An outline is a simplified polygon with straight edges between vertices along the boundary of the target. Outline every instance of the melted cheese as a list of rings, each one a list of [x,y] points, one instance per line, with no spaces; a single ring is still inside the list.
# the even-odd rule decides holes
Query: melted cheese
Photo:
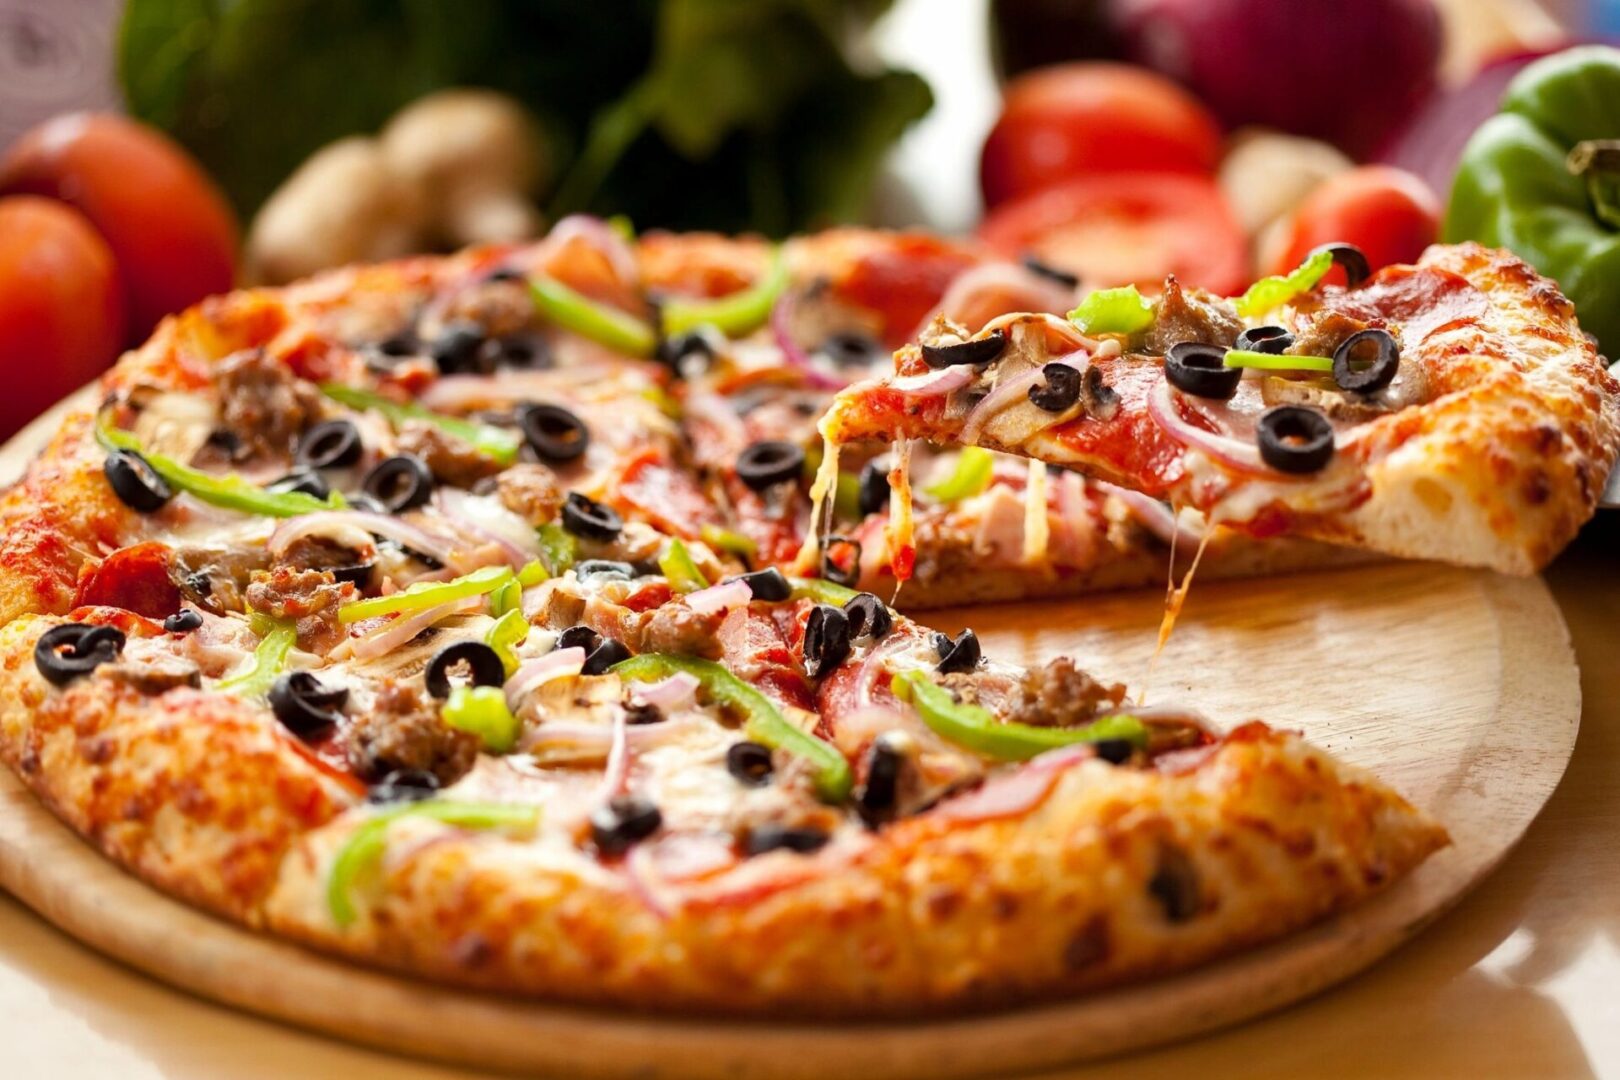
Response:
[[[1047,502],[1048,475],[1046,464],[1042,461],[1031,459],[1028,464],[1024,504],[1024,516],[1022,561],[1027,565],[1037,565],[1045,561],[1049,542],[1049,526]]]
[[[804,541],[794,561],[794,569],[799,575],[814,574],[819,564],[822,531],[831,523],[831,497],[836,488],[839,472],[839,456],[841,445],[829,434],[824,417],[820,429],[823,439],[823,455],[809,494],[811,505],[810,521]]]
[[[1157,641],[1138,700],[1138,705],[1144,705],[1158,661],[1173,632],[1177,619],[1183,609],[1197,570],[1214,529],[1210,529],[1203,534],[1193,561],[1179,586],[1172,585],[1167,591],[1164,612],[1159,630]],[[1174,569],[1174,540],[1172,543],[1170,572],[1172,584]]]

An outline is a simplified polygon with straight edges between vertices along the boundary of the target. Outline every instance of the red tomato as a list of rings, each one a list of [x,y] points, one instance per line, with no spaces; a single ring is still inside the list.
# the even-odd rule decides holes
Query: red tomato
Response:
[[[1002,114],[985,143],[981,159],[981,185],[987,207],[1082,176],[1130,171],[1212,173],[1219,158],[1221,130],[1214,116],[1194,97],[1170,80],[1143,69],[1120,64],[1095,62],[1066,64],[1040,69],[1013,81],[1006,89]]]
[[[0,399],[0,434],[7,437],[61,398],[98,376],[117,355],[125,334],[124,298],[112,251],[86,218],[71,208],[44,198],[16,196],[0,199],[0,376],[7,385]]]
[[[1269,272],[1284,273],[1298,265],[1314,247],[1331,242],[1349,242],[1363,249],[1373,270],[1390,264],[1414,262],[1425,248],[1437,239],[1442,210],[1438,198],[1422,179],[1411,173],[1390,166],[1370,165],[1348,170],[1321,183],[1296,207],[1285,230],[1286,239]],[[1343,284],[1344,276],[1336,266],[1327,280]]]
[[[992,211],[978,229],[981,239],[1011,257],[1031,254],[1046,263],[1078,274],[1085,285],[1103,287],[1132,283],[1145,287],[1158,287],[1166,274],[1174,273],[1181,282],[1224,294],[1238,293],[1249,283],[1246,238],[1213,181],[1205,177],[1170,173],[1116,173],[1083,178],[1031,195]]]
[[[106,239],[116,257],[125,287],[131,341],[143,340],[162,316],[182,309],[211,294],[229,290],[233,284],[238,234],[234,216],[218,189],[191,157],[164,135],[137,122],[109,114],[76,113],[52,119],[22,136],[0,161],[0,194],[27,193],[63,200],[84,213]]]

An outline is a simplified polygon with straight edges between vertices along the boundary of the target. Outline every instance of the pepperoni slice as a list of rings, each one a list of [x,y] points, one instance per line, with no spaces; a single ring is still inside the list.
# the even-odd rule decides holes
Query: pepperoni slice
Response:
[[[181,597],[179,588],[170,577],[170,548],[156,541],[137,544],[116,551],[94,568],[81,573],[73,606],[102,606],[122,608],[153,619],[163,619],[179,609]]]
[[[1489,311],[1489,302],[1484,294],[1463,276],[1438,268],[1397,265],[1381,269],[1364,286],[1352,291],[1333,288],[1324,289],[1321,307],[1364,321],[1381,320],[1398,326],[1404,346],[1414,347],[1442,328],[1483,317]]]

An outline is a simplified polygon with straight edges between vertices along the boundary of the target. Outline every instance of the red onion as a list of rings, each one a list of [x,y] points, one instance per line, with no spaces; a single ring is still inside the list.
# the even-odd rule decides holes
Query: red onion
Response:
[[[635,701],[656,707],[667,714],[694,704],[696,692],[700,685],[696,677],[686,672],[678,672],[662,680],[651,683],[636,683],[631,691],[631,698]]]
[[[798,299],[798,290],[788,289],[779,297],[770,314],[770,327],[773,337],[781,352],[786,365],[800,372],[809,386],[816,389],[839,390],[849,385],[849,381],[823,370],[795,340],[792,330]]]
[[[1176,511],[1158,500],[1144,494],[1101,481],[1093,481],[1098,489],[1116,497],[1127,506],[1132,516],[1157,537],[1168,544],[1189,545],[1193,548],[1202,540],[1202,533],[1183,525]]]
[[[394,516],[364,511],[345,510],[318,512],[284,520],[273,532],[268,543],[270,553],[278,557],[286,552],[296,540],[312,535],[333,536],[334,532],[348,534],[347,539],[339,540],[344,546],[353,547],[359,545],[358,534],[364,534],[364,549],[369,554],[373,549],[371,535],[381,536],[441,562],[448,562],[454,546],[448,541]]]
[[[1190,448],[1198,450],[1217,461],[1239,471],[1264,474],[1271,472],[1260,457],[1257,447],[1223,435],[1212,433],[1185,420],[1181,415],[1174,396],[1174,392],[1167,380],[1162,379],[1148,397],[1148,411],[1153,420],[1173,438]]]
[[[598,789],[596,801],[605,802],[624,793],[628,785],[631,756],[627,733],[628,727],[626,710],[617,709],[614,716],[609,750],[602,780]]]
[[[573,214],[564,217],[555,223],[545,239],[537,262],[543,263],[551,253],[572,239],[583,239],[599,252],[612,267],[617,278],[622,284],[633,285],[640,281],[640,268],[634,251],[626,240],[602,219],[586,214]]]
[[[362,636],[347,638],[333,650],[332,656],[337,659],[351,658],[365,660],[380,657],[408,643],[424,630],[449,617],[479,609],[484,603],[485,597],[475,596],[455,600],[405,616],[398,616]]]
[[[985,424],[1001,412],[1028,398],[1028,390],[1042,379],[1042,365],[1033,365],[1029,369],[1003,381],[998,381],[996,388],[968,413],[965,419],[960,441],[966,444],[975,443]],[[1048,362],[1060,363],[1084,372],[1089,365],[1089,356],[1085,350],[1077,350]],[[1056,423],[1062,414],[1046,412],[1031,404],[1030,408],[1049,422],[1032,428],[1032,433]]]
[[[586,657],[584,648],[576,646],[552,651],[537,659],[525,663],[505,682],[505,692],[509,706],[516,708],[524,696],[542,684],[557,677],[579,675]]]
[[[537,534],[523,519],[487,497],[473,495],[460,489],[446,487],[438,489],[436,502],[448,519],[447,524],[482,540],[496,545],[502,550],[514,570],[520,570],[539,555],[540,549]]]
[[[911,376],[902,376],[890,380],[888,387],[906,396],[923,396],[928,397],[941,396],[966,386],[973,381],[977,373],[972,366],[963,364]]]
[[[688,607],[700,614],[712,614],[719,611],[746,606],[752,598],[752,591],[747,583],[738,577],[685,595],[685,601]]]
[[[1095,749],[1088,743],[1078,743],[1042,753],[1009,772],[994,776],[972,791],[941,803],[936,812],[942,816],[957,821],[980,821],[1009,817],[1028,812],[1045,800],[1063,772],[1070,767],[1095,757]]]
[[[1119,349],[1118,341],[1112,338],[1100,339],[1087,336],[1076,326],[1066,318],[1049,313],[1009,313],[995,318],[986,323],[979,333],[984,336],[997,329],[1008,330],[1017,325],[1037,324],[1050,334],[1055,334],[1077,349],[1084,349],[1099,357],[1116,354]],[[1108,351],[1112,346],[1113,352]]]

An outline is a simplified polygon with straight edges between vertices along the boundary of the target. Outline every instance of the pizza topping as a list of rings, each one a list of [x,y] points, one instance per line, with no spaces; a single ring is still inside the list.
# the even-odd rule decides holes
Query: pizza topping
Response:
[[[399,592],[343,604],[338,611],[338,621],[348,624],[381,616],[423,611],[439,607],[453,601],[486,596],[514,578],[513,570],[506,566],[488,566],[446,582],[417,582]]]
[[[937,370],[963,365],[980,366],[988,364],[1002,354],[1008,344],[1008,336],[1005,331],[998,329],[979,337],[948,344],[925,344],[921,346],[921,355],[928,368]]]
[[[501,473],[496,480],[498,498],[504,507],[520,517],[531,527],[537,528],[555,520],[563,500],[563,494],[552,471],[542,464],[519,463]]]
[[[298,378],[284,362],[262,350],[256,349],[235,354],[224,359],[214,371],[214,383],[220,404],[221,425],[243,441],[258,456],[281,457],[291,451],[300,432],[321,414],[321,401],[314,387]]]
[[[174,495],[174,490],[141,454],[132,450],[114,450],[105,458],[104,471],[110,485],[121,502],[140,513],[151,513],[163,507]]]
[[[1151,353],[1164,353],[1175,343],[1187,341],[1226,346],[1230,346],[1244,327],[1229,301],[1195,288],[1182,286],[1173,274],[1166,278],[1162,294],[1155,305],[1153,325],[1142,338],[1142,348]]]
[[[166,617],[163,622],[163,627],[166,632],[175,634],[186,633],[200,628],[203,624],[203,618],[200,612],[192,608],[185,608]]]
[[[636,568],[628,562],[605,559],[587,559],[577,563],[574,568],[576,579],[582,582],[597,578],[604,578],[629,581],[638,576]]]
[[[1165,375],[1169,383],[1180,391],[1208,399],[1227,400],[1234,395],[1242,378],[1242,369],[1225,364],[1228,350],[1218,345],[1195,342],[1181,342],[1171,347],[1165,358]]]
[[[820,678],[839,666],[848,657],[850,650],[850,637],[848,620],[842,608],[817,603],[811,610],[805,624],[803,639],[803,657],[805,673],[811,680]]]
[[[1334,433],[1331,424],[1319,412],[1299,406],[1279,406],[1264,413],[1256,425],[1260,455],[1267,464],[1282,472],[1301,474],[1317,472],[1326,467],[1334,452]]]
[[[1360,248],[1353,244],[1342,242],[1321,245],[1309,254],[1314,257],[1323,252],[1327,253],[1331,260],[1332,265],[1340,267],[1344,271],[1348,288],[1354,289],[1367,280],[1371,275],[1369,260]]]
[[[1333,351],[1332,368],[1334,380],[1340,389],[1351,392],[1368,393],[1384,388],[1392,382],[1398,370],[1400,358],[1398,345],[1388,331],[1377,328],[1368,328],[1350,335]]]
[[[852,588],[857,584],[860,575],[863,549],[861,543],[850,536],[830,535],[825,540],[820,562],[820,572],[824,579],[843,587]]]
[[[771,749],[760,743],[749,741],[742,741],[733,744],[727,748],[726,761],[728,772],[741,783],[753,787],[761,786],[767,783],[774,769]]]
[[[589,820],[592,840],[599,852],[608,855],[622,854],[637,842],[650,836],[663,825],[663,816],[658,807],[644,795],[629,793],[614,796],[593,811]]]
[[[1275,325],[1265,325],[1245,329],[1238,337],[1232,347],[1237,350],[1248,352],[1278,354],[1284,352],[1295,343],[1294,335],[1283,327]],[[1314,352],[1319,350],[1306,349],[1305,352]]]
[[[449,698],[451,691],[450,673],[463,665],[468,673],[469,685],[476,687],[501,687],[506,681],[505,666],[494,649],[483,642],[467,640],[453,643],[438,651],[428,664],[424,674],[424,684],[429,694],[438,699]]]
[[[1023,674],[1005,707],[997,710],[1005,719],[1034,726],[1072,727],[1089,722],[1106,709],[1116,709],[1124,699],[1126,688],[1121,684],[1104,684],[1077,666],[1070,657],[1057,657],[1043,667],[1031,669]]]
[[[337,468],[352,466],[359,462],[364,448],[358,428],[352,421],[345,419],[334,419],[317,424],[306,432],[300,441],[294,459],[297,464],[309,469]]]
[[[430,344],[429,354],[440,373],[447,374],[481,371],[480,351],[486,340],[486,332],[480,324],[467,319],[456,319],[445,324]]]
[[[288,656],[297,642],[297,631],[292,623],[266,620],[262,636],[247,662],[234,673],[220,680],[215,689],[236,693],[245,697],[256,698],[266,696],[279,673],[285,668]]]
[[[299,737],[309,737],[343,722],[342,709],[350,694],[347,687],[328,687],[308,671],[295,671],[279,676],[269,689],[268,700],[276,720]]]
[[[67,623],[49,628],[39,637],[34,650],[34,662],[41,675],[55,686],[63,686],[77,678],[91,673],[97,666],[115,661],[124,647],[126,637],[122,631],[110,626],[94,626],[78,623]]]
[[[869,637],[874,643],[886,637],[892,628],[893,618],[889,610],[876,595],[863,592],[844,602],[843,609],[847,619],[849,639],[854,642]]]
[[[1235,303],[1236,312],[1245,318],[1262,315],[1291,301],[1296,297],[1316,287],[1334,264],[1333,252],[1318,248],[1289,274],[1263,278],[1251,285]]]
[[[326,396],[351,408],[378,412],[398,430],[413,422],[435,428],[464,442],[501,465],[508,466],[514,463],[523,441],[521,436],[511,430],[459,417],[439,413],[415,403],[402,403],[378,393],[338,383],[321,383],[320,390]]]
[[[537,310],[551,323],[628,356],[645,358],[654,354],[658,339],[651,325],[617,308],[595,302],[556,279],[546,275],[537,275],[529,279],[530,294]]]
[[[495,754],[506,754],[516,746],[521,729],[521,723],[511,710],[499,685],[458,685],[452,689],[441,711],[441,719],[451,728],[476,735],[486,751]]]
[[[788,600],[792,594],[792,586],[779,569],[772,567],[766,569],[743,574],[734,579],[746,583],[753,599],[764,602],[775,603]]]
[[[324,652],[339,640],[341,633],[338,626],[342,604],[356,595],[353,586],[336,580],[335,575],[325,570],[301,570],[279,565],[269,572],[256,571],[244,595],[247,606],[278,621],[295,623],[299,640],[306,648]]]
[[[532,403],[522,406],[517,412],[518,423],[529,445],[542,460],[548,463],[559,464],[574,460],[583,455],[590,441],[589,431],[583,421],[570,410],[555,404]]]
[[[581,669],[581,675],[594,676],[606,674],[618,664],[631,659],[631,652],[622,642],[610,638],[602,641],[586,658]]]
[[[1153,323],[1155,314],[1153,305],[1143,297],[1134,285],[1093,290],[1066,317],[1086,335],[1118,334],[1127,335],[1139,333],[1148,329]]]
[[[1072,289],[1078,288],[1081,282],[1079,275],[1042,261],[1032,254],[1027,254],[1019,261],[1025,269],[1062,287]]]
[[[1079,370],[1069,364],[1050,362],[1041,367],[1040,374],[1043,380],[1028,387],[1028,399],[1040,409],[1053,413],[1063,413],[1070,409],[1079,401],[1081,392],[1081,375]],[[1097,369],[1087,367],[1088,374]]]
[[[773,823],[764,823],[751,828],[744,839],[743,846],[745,854],[751,857],[778,850],[784,850],[799,854],[809,854],[819,850],[829,842],[831,836],[824,830],[809,826],[791,826]]]
[[[964,365],[895,378],[888,382],[888,388],[906,397],[940,397],[970,385],[977,376],[976,370],[970,366]]]
[[[197,689],[201,687],[201,671],[197,664],[184,658],[159,656],[136,661],[125,661],[103,664],[95,670],[96,677],[113,679],[130,686],[143,695],[154,696],[178,687]]]
[[[958,452],[951,472],[943,479],[924,488],[924,493],[940,503],[954,503],[983,493],[990,485],[993,476],[994,456],[991,451],[975,446],[967,446]]]
[[[399,456],[412,457],[426,465],[435,480],[461,488],[472,488],[478,482],[501,472],[505,464],[494,459],[474,445],[438,426],[417,421],[407,421],[399,427],[396,445]]]
[[[624,526],[623,520],[617,511],[574,490],[568,493],[562,507],[561,519],[563,527],[572,535],[587,539],[609,542],[618,537]]]
[[[954,640],[944,633],[935,632],[930,639],[939,658],[936,670],[942,673],[960,672],[972,670],[979,664],[982,654],[980,644],[976,635],[971,629],[963,629]]]
[[[308,495],[321,500],[327,499],[332,493],[332,487],[321,474],[311,469],[298,468],[272,481],[265,486],[265,491],[276,494],[297,493]]]
[[[752,489],[760,492],[777,484],[797,480],[804,473],[805,455],[801,447],[785,441],[773,440],[754,443],[746,447],[738,456],[735,469],[740,480]]]
[[[370,787],[367,793],[367,801],[373,804],[382,804],[420,801],[431,797],[440,789],[439,781],[434,774],[420,770],[398,770],[389,773]]]
[[[735,608],[746,606],[753,597],[751,586],[739,579],[733,578],[689,594],[685,598],[685,606],[702,615],[709,615]]]
[[[662,331],[667,334],[683,333],[701,326],[709,326],[732,338],[743,336],[765,323],[773,308],[789,281],[789,268],[781,247],[772,249],[769,265],[756,282],[746,288],[716,299],[698,300],[676,297],[666,298],[661,307]]]
[[[441,717],[439,707],[427,701],[412,684],[388,681],[378,690],[369,709],[357,711],[348,722],[346,752],[350,765],[361,779],[380,779],[395,771],[420,771],[432,774],[444,788],[472,769],[482,742],[477,734],[448,726]]]
[[[913,670],[897,675],[891,685],[897,697],[913,704],[924,723],[942,738],[987,757],[1004,760],[1026,760],[1051,749],[1078,743],[1093,743],[1105,739],[1125,739],[1139,746],[1147,746],[1147,729],[1137,717],[1123,714],[1106,715],[1078,728],[1038,727],[1021,723],[1000,721],[987,707],[956,701],[949,690],[930,681],[924,672]]]
[[[857,514],[862,518],[882,512],[889,500],[891,488],[888,479],[888,464],[884,458],[878,457],[865,462],[859,474],[856,503]]]
[[[765,695],[717,663],[668,653],[649,653],[625,660],[614,667],[614,671],[626,682],[654,682],[683,671],[696,677],[704,693],[714,705],[740,712],[744,717],[744,729],[751,740],[804,759],[811,768],[817,793],[828,803],[841,803],[848,795],[854,781],[848,763],[835,747],[793,725]]]
[[[865,781],[856,793],[856,805],[863,819],[870,824],[880,823],[894,817],[899,804],[902,780],[908,764],[918,753],[916,741],[903,731],[891,730],[881,734],[873,741],[867,756]]]

